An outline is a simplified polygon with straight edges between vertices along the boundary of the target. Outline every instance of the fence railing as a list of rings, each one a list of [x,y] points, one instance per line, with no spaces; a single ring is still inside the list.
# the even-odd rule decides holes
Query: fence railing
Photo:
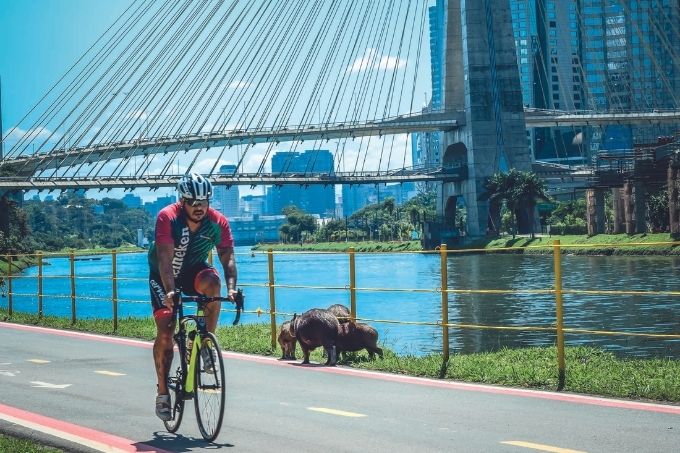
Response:
[[[680,297],[680,291],[604,290],[583,290],[562,288],[562,250],[574,247],[604,247],[667,246],[680,244],[668,242],[612,245],[613,244],[563,245],[556,239],[551,246],[534,246],[471,250],[448,250],[444,244],[435,251],[425,252],[389,252],[400,253],[438,254],[440,258],[440,283],[438,287],[428,288],[382,288],[358,287],[356,281],[356,253],[366,254],[370,252],[356,252],[353,248],[346,252],[334,252],[346,254],[349,260],[348,281],[345,286],[325,286],[276,284],[275,255],[306,254],[311,252],[275,252],[270,249],[265,253],[267,257],[267,283],[242,282],[239,286],[264,287],[268,288],[269,309],[247,309],[245,313],[269,314],[271,342],[272,351],[277,347],[277,316],[288,316],[292,313],[277,311],[276,290],[282,288],[349,291],[351,319],[381,323],[408,324],[441,328],[441,350],[445,363],[451,354],[449,336],[451,329],[465,329],[548,332],[555,335],[557,350],[557,366],[560,388],[565,384],[565,334],[609,335],[653,338],[659,340],[680,340],[680,333],[630,332],[568,328],[564,326],[563,295],[576,295],[639,296],[650,295],[672,297]],[[64,254],[4,255],[8,266],[5,289],[9,316],[13,316],[15,296],[37,297],[37,312],[41,318],[44,314],[44,279],[68,278],[70,287],[69,294],[61,295],[50,294],[49,298],[69,298],[71,322],[75,324],[77,320],[77,299],[85,299],[111,302],[113,329],[118,330],[118,305],[122,302],[149,302],[132,299],[120,299],[118,284],[127,280],[146,281],[146,278],[119,276],[118,257],[122,252],[114,250],[109,252],[80,254],[76,252]],[[516,252],[527,249],[542,249],[553,255],[554,284],[550,287],[539,289],[516,289],[512,290],[468,288],[448,288],[448,258],[455,254],[465,253]],[[449,317],[449,297],[453,294],[486,294],[505,295],[510,294],[553,295],[555,307],[555,323],[548,326],[490,325],[478,324],[452,323]],[[420,292],[440,294],[441,298],[440,319],[431,321],[407,321],[361,318],[357,316],[357,292],[372,292],[370,291],[415,293]],[[75,262],[83,256],[107,255],[111,257],[110,276],[77,276]],[[111,298],[78,295],[76,282],[81,279],[111,280]],[[44,275],[43,269],[45,257],[67,257],[69,261],[69,275]],[[31,294],[14,293],[13,282],[21,278],[37,278],[37,293]],[[37,267],[37,276],[28,277],[17,273],[17,259],[28,260]],[[328,254],[333,252],[315,252],[322,254]],[[232,311],[226,308],[222,311]]]

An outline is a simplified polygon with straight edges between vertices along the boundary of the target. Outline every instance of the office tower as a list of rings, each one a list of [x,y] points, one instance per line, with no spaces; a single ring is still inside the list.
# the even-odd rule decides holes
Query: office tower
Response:
[[[669,108],[676,109],[680,96],[680,76],[677,65],[677,50],[680,46],[679,35],[680,25],[679,8],[677,2],[662,0],[635,1],[631,0],[581,0],[580,21],[582,29],[584,85],[588,108],[598,111],[627,112]],[[593,148],[614,152],[621,152],[632,149],[634,144],[654,142],[658,136],[673,135],[678,126],[611,126],[594,129],[591,140]]]
[[[137,196],[133,194],[125,194],[123,198],[122,197],[122,201],[126,207],[131,208],[141,208],[143,204],[141,197]]]
[[[308,214],[318,214],[323,217],[329,217],[333,215],[335,208],[335,186],[312,185],[304,187],[289,185],[277,186],[268,191],[269,204],[272,208],[270,214],[280,214],[285,207],[291,205],[296,206]],[[303,152],[283,151],[275,153],[272,158],[272,173],[284,175],[299,175],[330,174],[334,173],[333,154],[327,150],[307,150]]]
[[[583,91],[580,72],[581,63],[579,39],[577,0],[510,0],[511,14],[524,108],[574,111],[583,109]],[[583,163],[588,159],[587,152],[582,146],[583,136],[581,128],[574,127],[528,129],[527,134],[528,143],[535,159],[563,163]]]
[[[229,218],[241,215],[240,214],[239,207],[239,190],[238,186],[234,185],[228,187],[223,185],[213,185],[213,192],[214,192],[212,201],[213,207]],[[228,165],[230,164],[220,166],[219,173],[226,175],[234,175],[236,171],[236,165]]]

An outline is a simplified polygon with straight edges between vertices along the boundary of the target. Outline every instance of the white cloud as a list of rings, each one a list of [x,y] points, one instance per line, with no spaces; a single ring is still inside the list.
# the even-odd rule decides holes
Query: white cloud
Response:
[[[356,59],[348,68],[348,72],[358,72],[371,69],[388,70],[400,69],[406,66],[406,61],[407,60],[387,55],[379,56],[376,50],[372,48],[367,48],[363,56]]]
[[[234,90],[241,89],[245,89],[250,87],[250,82],[243,81],[239,80],[233,80],[228,86],[228,88]]]
[[[148,116],[146,112],[142,110],[135,110],[137,111],[132,111],[127,114],[126,117],[128,118],[132,118],[140,120],[146,120]]]

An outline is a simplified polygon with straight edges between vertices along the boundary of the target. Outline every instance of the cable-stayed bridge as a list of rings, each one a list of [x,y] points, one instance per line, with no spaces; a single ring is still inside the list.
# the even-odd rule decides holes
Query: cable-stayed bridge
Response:
[[[318,141],[399,134],[444,132],[453,130],[465,122],[464,112],[444,112],[440,113],[417,114],[355,124],[328,124],[256,129],[251,131],[235,130],[218,133],[187,134],[175,137],[146,138],[45,152],[4,159],[3,163],[20,169],[22,176],[0,177],[0,189],[23,190],[142,188],[173,187],[181,175],[150,175],[89,178],[76,175],[69,177],[32,176],[46,170],[89,165],[103,161],[181,152],[247,144]],[[464,179],[466,172],[459,166],[420,166],[380,171],[312,173],[308,174],[274,173],[238,173],[227,175],[214,174],[217,185],[345,184],[448,181]],[[616,113],[571,112],[525,109],[526,127],[577,126],[612,124],[655,124],[680,122],[680,111]],[[582,178],[589,173],[581,171],[578,175]]]
[[[485,230],[487,203],[478,198],[484,179],[503,168],[531,169],[532,159],[527,143],[527,130],[552,127],[571,128],[575,135],[613,125],[666,127],[680,124],[677,75],[658,70],[660,94],[630,105],[647,88],[635,84],[636,67],[629,66],[629,80],[619,78],[616,86],[604,87],[608,102],[585,109],[536,109],[523,106],[509,1],[481,0],[472,4],[418,0],[340,2],[328,0],[247,3],[231,0],[173,1],[131,0],[130,5],[8,134],[0,172],[0,189],[126,188],[171,186],[182,173],[194,171],[210,175],[219,185],[351,184],[438,180],[442,185],[440,208],[450,214],[449,207],[464,199],[473,236]],[[669,18],[659,14],[645,16],[668,51],[667,58],[654,51],[646,53],[655,67],[680,61],[675,45],[678,40],[677,14]],[[574,57],[568,81],[559,81],[556,70],[535,79],[545,93],[558,86],[580,82],[582,96],[601,92],[602,86],[591,86],[583,62]],[[333,158],[333,168],[321,168],[313,160],[301,172],[286,161],[274,168],[273,158],[278,151],[329,151]],[[426,165],[415,165],[417,150],[426,153]],[[219,172],[226,163],[236,168],[227,175]],[[447,20],[441,23],[432,19],[439,10]],[[584,160],[591,151],[581,148]]]

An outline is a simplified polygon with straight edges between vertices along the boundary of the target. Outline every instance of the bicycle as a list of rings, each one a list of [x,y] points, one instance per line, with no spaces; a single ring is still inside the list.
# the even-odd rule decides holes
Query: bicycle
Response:
[[[207,303],[214,301],[228,301],[228,297],[183,296],[179,290],[175,297],[171,323],[177,321],[176,332],[173,337],[174,343],[177,347],[173,349],[173,361],[178,364],[175,373],[168,376],[168,387],[171,400],[172,419],[163,423],[171,434],[177,431],[183,418],[185,401],[193,399],[199,429],[204,439],[212,442],[219,433],[223,418],[226,392],[223,360],[218,342],[214,334],[207,330],[204,315],[204,308]],[[236,312],[233,325],[238,324],[244,302],[243,292],[240,288],[235,296]],[[184,315],[182,302],[197,302],[197,315]],[[202,352],[207,348],[208,353]]]

